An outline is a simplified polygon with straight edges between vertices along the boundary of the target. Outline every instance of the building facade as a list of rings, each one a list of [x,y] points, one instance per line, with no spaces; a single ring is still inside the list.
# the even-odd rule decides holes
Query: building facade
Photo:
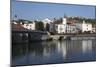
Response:
[[[66,24],[59,24],[55,25],[56,27],[56,31],[58,34],[62,34],[66,33]]]
[[[36,29],[35,24],[35,22],[31,22],[33,23],[25,23],[24,22],[23,27],[30,30],[35,30]]]
[[[76,33],[77,32],[76,25],[67,24],[67,18],[62,18],[62,22],[58,24],[51,24],[50,29],[50,31],[54,31],[55,29],[56,33],[61,34],[67,34],[68,32],[68,34],[72,33]]]
[[[61,24],[55,24],[55,27],[58,34],[65,34],[66,32],[67,19],[65,17],[64,19],[63,17],[62,22]]]
[[[42,21],[44,25],[44,27],[45,29],[47,24],[51,24],[53,22],[49,19],[47,18],[43,20]]]
[[[67,25],[66,28],[66,30],[67,28],[66,33],[77,33],[77,30],[75,25]]]
[[[86,22],[84,20],[83,23],[76,23],[76,28],[82,31],[82,34],[84,32],[88,32],[88,31],[92,32],[92,24],[88,23],[84,23]]]

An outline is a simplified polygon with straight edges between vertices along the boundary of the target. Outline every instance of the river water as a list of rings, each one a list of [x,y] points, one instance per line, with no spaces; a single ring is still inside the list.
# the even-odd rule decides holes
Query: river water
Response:
[[[91,61],[95,61],[96,59],[96,40],[65,40],[61,41],[39,41],[31,43],[16,44],[12,44],[12,55],[11,62],[12,60],[11,64],[14,65],[32,65],[30,64],[34,65],[41,64],[46,64],[61,63],[67,63],[78,62]]]

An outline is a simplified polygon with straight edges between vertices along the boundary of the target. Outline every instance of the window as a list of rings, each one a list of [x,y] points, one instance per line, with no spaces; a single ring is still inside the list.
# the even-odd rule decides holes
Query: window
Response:
[[[28,24],[25,25],[28,26]]]
[[[74,31],[75,31],[74,27],[73,30]]]
[[[30,26],[31,28],[31,25]]]
[[[88,25],[87,26],[88,28]]]
[[[87,29],[88,31],[88,28]]]

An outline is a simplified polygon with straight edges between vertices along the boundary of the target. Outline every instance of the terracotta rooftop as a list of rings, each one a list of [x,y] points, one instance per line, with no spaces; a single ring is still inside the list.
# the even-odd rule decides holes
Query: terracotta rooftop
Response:
[[[13,24],[12,22],[11,26],[12,30],[25,30],[25,28],[20,24]]]

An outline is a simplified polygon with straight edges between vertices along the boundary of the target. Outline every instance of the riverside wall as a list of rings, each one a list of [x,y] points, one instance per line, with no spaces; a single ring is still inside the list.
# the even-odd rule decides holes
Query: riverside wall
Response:
[[[78,40],[87,39],[85,40],[92,39],[96,39],[96,34],[77,34],[63,35],[49,35],[45,32],[46,33],[42,32],[35,32],[31,31],[31,32],[22,31],[18,32],[20,31],[14,31],[12,32],[11,41],[14,43],[22,43],[20,42],[26,43],[36,41],[49,40],[65,40],[63,39],[70,40]]]

